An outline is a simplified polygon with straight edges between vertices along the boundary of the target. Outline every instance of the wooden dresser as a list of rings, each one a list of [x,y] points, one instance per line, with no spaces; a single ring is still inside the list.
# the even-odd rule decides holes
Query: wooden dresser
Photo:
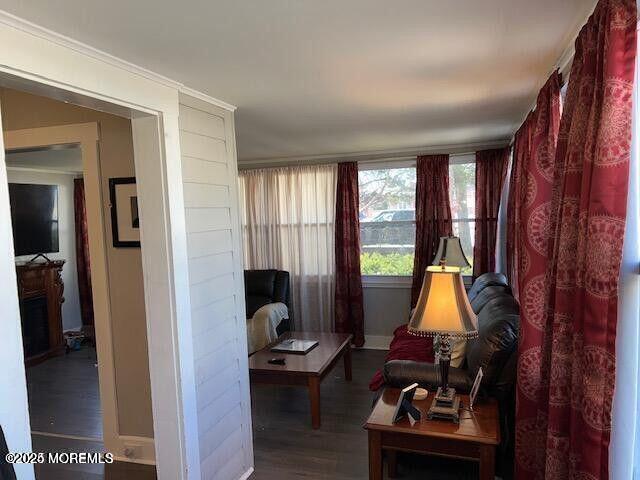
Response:
[[[17,264],[16,267],[25,361],[27,367],[41,362],[53,356],[63,354],[65,350],[62,322],[62,309],[64,286],[61,276],[64,260],[55,260],[48,262],[37,262]]]

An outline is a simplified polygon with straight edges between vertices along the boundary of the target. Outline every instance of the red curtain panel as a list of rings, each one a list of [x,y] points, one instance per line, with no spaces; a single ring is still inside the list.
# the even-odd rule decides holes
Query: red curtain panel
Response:
[[[350,333],[354,335],[353,343],[357,346],[362,346],[364,342],[364,322],[363,299],[360,263],[359,193],[358,186],[358,167],[356,162],[339,163],[338,170],[336,203],[335,236],[335,253],[336,269],[335,292],[335,331],[341,333]]]
[[[566,102],[558,137],[549,219],[546,223],[530,218],[529,229],[534,242],[548,237],[548,267],[544,273],[526,284],[521,293],[523,311],[533,310],[523,331],[518,368],[518,409],[516,429],[516,471],[518,478],[607,479],[613,391],[615,380],[615,342],[617,318],[617,292],[625,224],[631,139],[632,99],[636,50],[636,2],[627,0],[600,1],[576,42],[576,52],[570,76]],[[537,344],[527,337],[531,325],[544,332]]]
[[[521,222],[522,203],[526,192],[523,188],[523,166],[528,164],[531,151],[531,142],[532,124],[534,120],[534,115],[531,111],[525,121],[516,133],[514,142],[507,209],[507,228],[506,249],[507,271],[508,278],[516,300],[518,296],[518,274],[519,268],[518,261],[521,257],[519,253],[519,246],[521,242],[519,226]]]
[[[484,273],[495,271],[495,257],[498,214],[502,189],[507,172],[510,148],[505,148],[480,151],[476,152],[476,200],[475,213],[476,217],[474,249],[473,254],[473,273],[474,279]]]
[[[430,265],[437,251],[440,236],[452,235],[452,228],[449,192],[449,155],[434,155],[418,156],[417,161],[416,210],[416,236],[411,303],[412,307],[416,305],[424,277],[425,269]]]
[[[542,364],[540,355],[532,361],[529,357],[530,352],[540,353],[548,330],[545,323],[546,273],[549,266],[548,252],[549,248],[549,223],[551,219],[551,206],[553,185],[555,174],[555,157],[560,121],[560,78],[558,72],[554,72],[538,95],[536,110],[530,115],[518,134],[519,164],[518,208],[516,226],[517,276],[521,313],[519,359],[519,373],[517,395],[517,423],[523,425],[536,418],[539,407],[539,391],[532,391],[531,378],[540,379]],[[526,431],[518,430],[516,436],[520,458],[527,442],[532,443]],[[529,471],[520,471],[524,465],[531,464],[531,459],[517,464],[516,468],[522,479],[530,475]],[[529,451],[530,456],[536,454],[537,445]]]
[[[86,214],[85,193],[84,182],[82,178],[76,178],[74,181],[74,205],[75,227],[76,253],[76,261],[81,312],[83,326],[91,328],[94,324],[94,315],[92,297],[91,270],[89,252],[89,244]]]

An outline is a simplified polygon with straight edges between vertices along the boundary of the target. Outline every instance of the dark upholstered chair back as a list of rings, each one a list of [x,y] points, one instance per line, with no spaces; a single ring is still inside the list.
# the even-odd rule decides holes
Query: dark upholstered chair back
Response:
[[[246,312],[247,318],[251,318],[259,308],[270,303],[275,303],[280,302],[288,306],[290,319],[292,315],[290,301],[290,296],[289,273],[285,271],[271,270],[244,270],[245,288]]]
[[[491,272],[480,275],[477,279],[476,279],[471,287],[468,292],[468,298],[471,303],[479,293],[483,290],[488,287],[495,286],[508,286],[507,279],[505,275],[501,273]]]
[[[478,337],[468,341],[466,351],[466,362],[469,376],[472,380],[481,366],[484,375],[483,383],[490,387],[497,383],[505,365],[517,349],[519,325],[519,307],[514,298],[507,294],[502,294],[491,299],[483,306],[478,315]]]
[[[480,291],[470,303],[473,311],[477,316],[487,303],[494,298],[506,295],[510,295],[511,291],[508,286],[489,286]]]

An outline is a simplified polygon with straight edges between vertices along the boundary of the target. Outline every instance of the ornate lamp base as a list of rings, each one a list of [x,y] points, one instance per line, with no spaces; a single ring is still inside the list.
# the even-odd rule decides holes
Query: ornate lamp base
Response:
[[[439,362],[441,379],[441,385],[437,390],[436,394],[427,415],[428,419],[442,419],[459,423],[459,417],[460,399],[456,394],[455,389],[448,386],[448,375],[450,360],[451,348],[449,335],[441,334],[439,337],[439,344],[440,358]]]
[[[448,387],[444,391],[442,387],[438,387],[437,391],[435,395],[435,401],[444,406],[449,405],[449,406],[453,405],[454,401],[456,397],[455,390],[454,388]]]
[[[460,398],[456,395],[454,390],[453,399],[451,402],[447,401],[443,402],[439,401],[437,396],[435,397],[427,414],[428,420],[439,419],[451,421],[455,423],[459,423]],[[439,388],[438,392],[440,392]]]

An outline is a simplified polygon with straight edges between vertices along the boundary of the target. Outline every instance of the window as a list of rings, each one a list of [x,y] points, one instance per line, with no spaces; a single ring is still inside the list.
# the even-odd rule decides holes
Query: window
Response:
[[[415,205],[416,171],[415,167],[407,168],[390,168],[363,170],[359,171],[359,188],[361,243],[361,273],[365,275],[411,276],[413,271],[415,239]]]
[[[470,264],[473,265],[473,252],[475,233],[475,174],[476,166],[473,160],[462,162],[458,162],[452,159],[449,168],[449,190],[451,210],[453,222],[453,235],[460,237],[462,248]],[[473,268],[468,268],[463,270],[463,275],[471,275]]]
[[[415,205],[416,171],[415,167],[361,169],[359,175],[361,250],[361,271],[363,275],[376,276],[412,276],[415,245]],[[460,237],[463,250],[470,264],[473,264],[473,251],[475,231],[475,155],[452,157],[449,169],[449,190],[454,235]],[[471,275],[472,268],[462,270],[464,275]]]

